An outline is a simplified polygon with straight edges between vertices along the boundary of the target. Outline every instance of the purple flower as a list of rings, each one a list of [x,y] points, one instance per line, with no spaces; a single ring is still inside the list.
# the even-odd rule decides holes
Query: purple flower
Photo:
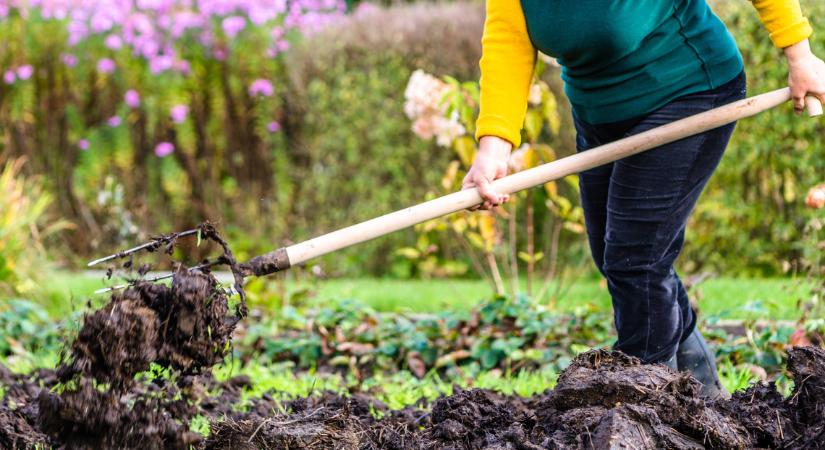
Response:
[[[14,70],[10,69],[4,73],[3,78],[4,82],[9,85],[13,84],[16,80],[16,75]]]
[[[97,70],[102,73],[106,74],[110,74],[115,71],[116,67],[115,63],[112,59],[108,58],[100,58],[97,63]]]
[[[154,151],[157,157],[163,157],[167,156],[173,152],[174,152],[175,148],[173,144],[169,142],[161,142],[156,145]]]
[[[150,66],[150,71],[154,74],[158,74],[173,68],[175,62],[173,57],[168,55],[160,55],[155,57],[150,58],[149,64]]]
[[[32,66],[27,64],[28,65],[24,65],[17,68],[17,77],[21,80],[28,80],[33,74],[33,68]]]
[[[61,55],[61,59],[64,64],[69,67],[75,67],[78,61],[76,55],[65,53]]]
[[[134,109],[139,107],[141,102],[139,93],[135,89],[130,89],[125,93],[124,97],[124,101],[128,107]]]
[[[244,29],[246,25],[246,21],[243,17],[239,16],[232,16],[225,18],[222,22],[222,28],[225,34],[230,38],[234,38],[240,31]]]
[[[191,72],[191,66],[189,62],[185,60],[178,60],[174,62],[174,69],[183,75],[189,75]]]
[[[117,127],[121,125],[122,121],[120,117],[118,116],[111,116],[107,121],[107,125],[110,127]]]
[[[80,139],[77,143],[78,148],[83,151],[85,151],[89,149],[89,141],[86,139]]]
[[[271,133],[275,133],[281,130],[281,125],[276,121],[272,121],[267,124],[267,130]]]
[[[106,38],[104,43],[106,47],[112,50],[117,50],[121,48],[123,43],[121,37],[115,34],[109,34]]]
[[[172,107],[170,112],[170,116],[173,122],[177,124],[183,123],[186,119],[189,112],[189,108],[185,105],[179,104]]]
[[[248,91],[250,96],[260,96],[267,97],[271,96],[274,92],[274,87],[268,80],[264,79],[255,79],[249,87]]]

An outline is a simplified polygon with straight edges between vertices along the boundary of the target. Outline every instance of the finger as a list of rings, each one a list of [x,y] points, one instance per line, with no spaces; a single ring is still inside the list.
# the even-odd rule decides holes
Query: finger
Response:
[[[805,99],[806,105],[806,109],[809,117],[817,117],[822,115],[823,109],[820,97],[812,94],[808,94]]]
[[[462,181],[461,190],[465,190],[476,186],[475,185],[473,178],[469,172],[463,179]]]
[[[793,98],[794,109],[797,113],[802,112],[805,108],[805,100],[804,96],[796,96],[796,94]]]
[[[476,185],[479,193],[483,200],[490,203],[499,203],[499,194],[493,190],[490,182],[486,178],[482,177],[477,177],[476,181]]]

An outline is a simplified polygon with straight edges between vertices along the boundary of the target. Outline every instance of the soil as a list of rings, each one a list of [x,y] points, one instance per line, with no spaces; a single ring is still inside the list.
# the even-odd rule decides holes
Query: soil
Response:
[[[48,391],[58,384],[55,374],[44,371],[25,378],[0,371],[0,381],[9,388],[0,407],[0,448],[33,448],[36,444],[67,448],[329,449],[493,450],[661,448],[680,449],[742,449],[759,448],[812,449],[825,448],[825,349],[802,347],[790,349],[788,367],[797,385],[791,396],[783,398],[770,383],[760,383],[726,400],[706,401],[697,398],[698,385],[692,378],[660,366],[645,365],[635,358],[598,349],[581,355],[562,374],[555,389],[530,398],[502,395],[487,390],[455,388],[453,395],[436,400],[427,408],[410,407],[396,412],[364,393],[344,397],[327,391],[281,404],[268,396],[252,401],[242,413],[233,409],[252,381],[241,375],[220,384],[205,373],[180,377],[174,383],[155,381],[134,384],[126,395],[116,394],[81,376],[74,389],[55,394]],[[189,431],[186,425],[198,413],[211,421],[211,434],[207,439]]]
[[[281,403],[266,395],[245,404],[243,392],[254,382],[243,375],[219,383],[211,377],[211,368],[229,353],[233,328],[245,313],[243,304],[231,315],[227,295],[208,271],[177,270],[170,286],[140,282],[113,296],[104,307],[87,315],[77,336],[55,371],[44,369],[28,375],[16,375],[0,366],[0,385],[5,388],[0,408],[0,448],[57,448],[76,449],[123,448],[180,449],[501,450],[576,449],[749,449],[754,448],[825,449],[825,349],[814,347],[788,348],[788,370],[796,384],[791,396],[784,398],[772,384],[760,383],[726,400],[705,401],[698,397],[699,384],[689,376],[615,352],[596,350],[580,354],[559,377],[556,388],[530,398],[502,395],[487,390],[455,388],[453,394],[426,405],[395,411],[364,393],[345,397],[329,392]],[[198,415],[209,419],[211,432],[207,439],[189,429],[190,421]],[[227,261],[236,266],[230,253]]]

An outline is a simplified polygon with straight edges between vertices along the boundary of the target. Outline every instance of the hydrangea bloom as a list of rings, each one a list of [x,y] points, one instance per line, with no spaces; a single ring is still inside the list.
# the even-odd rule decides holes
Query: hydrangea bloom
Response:
[[[78,148],[83,151],[84,151],[88,150],[90,145],[88,140],[86,139],[80,139],[77,143]]]
[[[157,144],[154,150],[155,155],[159,157],[164,157],[174,152],[175,148],[173,144],[169,142],[164,141]]]
[[[271,133],[275,133],[281,130],[281,126],[279,122],[275,121],[272,121],[267,124],[267,131]]]
[[[118,116],[111,116],[107,121],[107,125],[110,127],[117,127],[121,125],[122,121],[120,117]]]
[[[450,146],[455,139],[466,134],[466,130],[456,117],[446,117],[447,109],[443,99],[449,88],[445,82],[421,70],[417,70],[412,74],[405,91],[405,102],[404,109],[407,116],[413,120],[412,131],[423,139],[429,140],[435,137],[437,144],[446,147]]]
[[[807,194],[805,203],[809,208],[814,209],[822,209],[825,205],[825,183],[812,187]]]

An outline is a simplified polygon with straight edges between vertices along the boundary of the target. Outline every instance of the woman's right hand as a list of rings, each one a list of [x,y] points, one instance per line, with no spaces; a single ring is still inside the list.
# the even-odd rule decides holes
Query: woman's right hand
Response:
[[[470,210],[480,209],[489,210],[509,200],[509,195],[496,192],[491,185],[493,181],[507,175],[508,165],[512,144],[506,140],[493,136],[484,136],[479,141],[479,148],[472,166],[463,180],[461,189],[467,189],[476,187],[483,200],[482,204]]]

